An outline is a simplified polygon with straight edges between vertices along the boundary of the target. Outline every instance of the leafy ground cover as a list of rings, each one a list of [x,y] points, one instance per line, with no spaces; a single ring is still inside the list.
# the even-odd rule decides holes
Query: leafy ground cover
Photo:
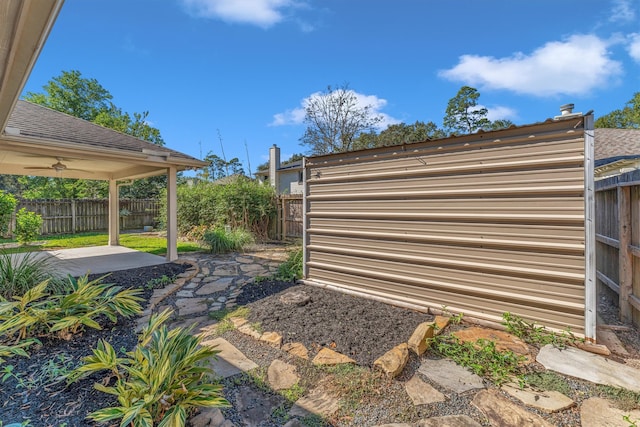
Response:
[[[90,426],[95,424],[85,418],[88,414],[104,407],[117,405],[117,398],[94,389],[94,382],[110,381],[110,376],[103,373],[96,373],[69,386],[66,385],[66,376],[79,365],[82,358],[90,355],[101,339],[110,343],[120,357],[134,348],[137,343],[137,336],[135,332],[135,319],[118,318],[116,323],[111,323],[106,316],[100,316],[97,321],[101,329],[87,329],[82,333],[63,339],[53,336],[39,338],[40,343],[29,347],[29,357],[13,357],[0,364],[0,425],[13,422],[22,423],[28,420],[32,426]],[[104,282],[124,287],[124,289],[139,289],[141,298],[146,301],[150,298],[154,287],[146,284],[162,281],[162,277],[174,277],[187,269],[187,265],[172,263],[157,266],[114,272]],[[90,275],[89,280],[99,279],[100,275]]]

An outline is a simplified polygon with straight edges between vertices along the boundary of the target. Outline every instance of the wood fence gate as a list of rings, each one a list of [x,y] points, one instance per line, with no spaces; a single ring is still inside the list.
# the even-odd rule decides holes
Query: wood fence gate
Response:
[[[284,240],[288,238],[302,238],[303,234],[303,194],[292,194],[290,195],[280,195],[278,198],[278,210],[277,235],[280,240]]]

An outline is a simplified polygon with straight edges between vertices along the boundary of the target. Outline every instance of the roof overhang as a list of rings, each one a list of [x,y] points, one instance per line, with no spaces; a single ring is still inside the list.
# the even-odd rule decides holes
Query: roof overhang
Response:
[[[0,66],[0,129],[4,129],[12,111],[30,74],[35,62],[63,4],[63,0],[1,0],[0,5]]]
[[[596,167],[594,172],[595,180],[599,180],[622,174],[628,172],[638,169],[640,169],[640,156],[636,158],[631,158],[623,159],[598,167]]]

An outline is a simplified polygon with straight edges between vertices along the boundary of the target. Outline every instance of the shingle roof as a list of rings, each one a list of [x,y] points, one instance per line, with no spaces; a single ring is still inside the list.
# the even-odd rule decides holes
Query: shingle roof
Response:
[[[625,129],[595,128],[595,154],[596,164],[605,164],[615,160],[640,157],[640,129]]]
[[[31,137],[77,144],[81,147],[91,146],[113,150],[123,151],[124,156],[126,152],[141,153],[143,149],[151,150],[155,152],[165,152],[170,154],[170,158],[177,160],[195,161],[199,160],[186,154],[133,137],[51,109],[19,99],[8,121],[7,128],[14,128],[19,130],[21,136]]]

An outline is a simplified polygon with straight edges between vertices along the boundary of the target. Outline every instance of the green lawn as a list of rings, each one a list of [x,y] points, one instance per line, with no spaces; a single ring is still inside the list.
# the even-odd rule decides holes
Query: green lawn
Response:
[[[93,246],[108,245],[108,234],[104,233],[79,233],[79,234],[44,236],[38,238],[37,244],[14,248],[5,248],[4,252],[25,252],[42,250],[65,249]],[[166,254],[166,238],[139,234],[120,234],[120,245],[133,249],[157,255],[162,255]],[[202,249],[197,243],[191,242],[182,242],[178,241],[178,253],[198,251]],[[14,243],[16,240],[0,239],[0,244],[9,243]]]

